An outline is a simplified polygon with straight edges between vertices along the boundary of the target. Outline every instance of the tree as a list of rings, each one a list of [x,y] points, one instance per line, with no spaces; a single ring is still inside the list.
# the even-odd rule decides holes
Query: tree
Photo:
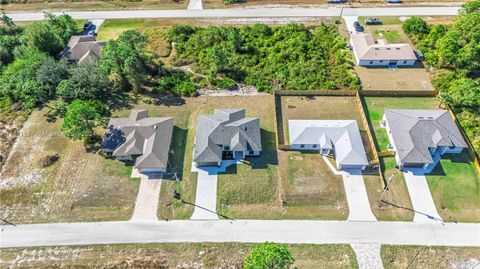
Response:
[[[68,64],[64,61],[56,61],[52,58],[48,56],[43,62],[36,72],[36,80],[38,84],[42,86],[46,93],[49,98],[53,98],[55,96],[55,92],[58,85],[62,80],[67,79],[69,75],[68,72]]]
[[[403,22],[402,28],[404,32],[408,35],[419,36],[425,35],[429,33],[429,27],[427,23],[422,18],[415,16],[412,17],[407,19]]]
[[[480,0],[473,0],[465,3],[459,11],[460,14],[466,14],[479,13],[480,11]]]
[[[90,136],[94,136],[93,128],[99,125],[101,119],[101,115],[98,109],[98,104],[88,101],[76,100],[69,104],[64,119],[60,129],[66,136],[75,140],[81,139]]]
[[[42,21],[43,22],[36,22],[28,25],[25,29],[23,36],[24,42],[29,49],[34,50],[38,50],[47,54],[53,57],[57,57],[62,50],[64,45],[60,37],[53,31],[48,27],[46,23]]]
[[[109,102],[109,97],[115,94],[116,92],[115,88],[111,85],[106,74],[101,70],[95,61],[87,61],[70,70],[70,78],[61,81],[56,88],[56,94],[68,102],[76,99],[83,100],[100,100],[104,102]]]
[[[244,265],[244,269],[279,269],[290,268],[294,261],[294,259],[292,255],[286,246],[278,244],[267,242],[254,248],[250,254],[246,258]]]
[[[14,59],[14,48],[20,45],[20,36],[22,29],[16,26],[10,18],[3,13],[1,17],[0,38],[0,68],[5,65],[11,63]]]
[[[124,90],[132,89],[134,93],[138,93],[141,88],[147,74],[146,69],[146,58],[143,53],[143,51],[145,44],[145,37],[137,31],[133,30],[130,30],[123,32],[117,40],[110,40],[103,49],[99,63],[101,67],[118,86]]]
[[[36,72],[46,58],[46,55],[40,52],[28,50],[19,58],[5,68],[0,79],[0,92],[7,97],[13,102],[21,102],[24,108],[32,108],[38,103],[45,103],[48,99],[49,95],[41,85],[36,81]]]

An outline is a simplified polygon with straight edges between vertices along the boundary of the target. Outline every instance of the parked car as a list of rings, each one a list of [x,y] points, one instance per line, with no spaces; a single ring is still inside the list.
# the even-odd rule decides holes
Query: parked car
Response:
[[[401,0],[387,0],[387,3],[394,4],[399,4],[404,2]]]
[[[365,19],[365,24],[368,25],[377,25],[382,24],[381,20],[377,18],[369,18]]]
[[[344,0],[327,0],[327,3],[338,4],[344,3],[348,1]]]
[[[353,25],[356,31],[359,32],[363,32],[364,30],[363,25],[362,27],[358,21],[355,21]]]
[[[96,36],[97,35],[96,31],[92,30],[90,30],[87,35],[92,36]]]
[[[84,30],[87,30],[91,28],[93,24],[91,23],[93,22],[89,21],[88,22],[84,24]]]
[[[422,52],[419,50],[414,50],[414,54],[415,54],[418,60],[422,61],[424,60],[424,56]]]

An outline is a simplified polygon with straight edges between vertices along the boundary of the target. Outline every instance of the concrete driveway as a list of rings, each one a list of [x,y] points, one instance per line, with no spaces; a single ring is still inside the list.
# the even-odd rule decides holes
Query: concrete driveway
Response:
[[[428,185],[426,178],[424,174],[410,171],[404,171],[403,173],[409,194],[415,213],[414,218],[414,222],[436,222],[434,221],[443,222],[440,216],[438,213],[430,191]]]
[[[364,182],[362,174],[360,169],[349,169],[341,172],[348,204],[349,208],[349,213],[348,220],[353,221],[377,221],[371,210],[370,204]]]
[[[358,16],[343,16],[343,18],[346,24],[347,29],[350,34],[355,33],[357,33],[353,25],[354,22],[358,20]]]
[[[199,10],[203,9],[202,0],[190,0],[188,5],[187,8],[188,9],[195,9]]]
[[[208,168],[206,169],[195,169],[198,173],[197,182],[195,201],[196,206],[195,207],[194,212],[191,217],[191,219],[198,220],[215,219],[219,219],[216,213],[216,207],[217,185],[218,177],[217,173],[216,168]]]
[[[132,177],[140,177],[141,181],[138,194],[137,195],[134,211],[131,221],[157,220],[158,220],[157,213],[158,204],[159,200],[159,196],[161,188],[161,179],[157,179],[151,178],[143,174],[138,173],[138,172],[135,168],[132,172]]]

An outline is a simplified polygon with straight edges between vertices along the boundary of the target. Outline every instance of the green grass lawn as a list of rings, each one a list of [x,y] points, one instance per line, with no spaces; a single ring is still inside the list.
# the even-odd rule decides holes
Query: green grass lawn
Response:
[[[378,29],[374,31],[376,37],[384,38],[390,43],[399,43],[399,40],[400,34],[398,31],[394,30],[380,30]]]
[[[400,17],[394,16],[379,16],[381,17],[376,16],[373,18],[377,18],[381,20],[383,26],[384,25],[398,25],[402,24],[402,23],[399,18]],[[370,27],[369,25],[365,25],[365,19],[370,18],[370,16],[362,16],[358,17],[358,20],[361,24],[367,26],[365,27]]]
[[[443,156],[440,162],[431,173],[426,177],[438,211],[441,217],[446,221],[471,222],[479,222],[480,218],[480,178],[468,154],[465,149],[460,155],[456,154],[447,154]]]
[[[364,175],[364,179],[372,210],[378,220],[395,221],[412,221],[414,216],[413,212],[409,210],[403,209],[381,202],[380,199],[384,191],[384,184],[379,176],[375,176]],[[395,205],[408,208],[412,208],[412,207],[408,191],[402,172],[395,168],[395,161],[394,157],[390,157],[382,158],[381,156],[380,161],[385,180],[393,176],[390,181],[389,189],[384,195],[383,200]]]
[[[373,134],[377,149],[377,150],[386,152],[389,142],[385,128],[381,128],[380,125],[385,109],[438,109],[438,101],[432,97],[403,97],[399,98],[383,97],[365,97],[364,100],[366,107],[365,112],[370,125],[372,126],[374,131]]]

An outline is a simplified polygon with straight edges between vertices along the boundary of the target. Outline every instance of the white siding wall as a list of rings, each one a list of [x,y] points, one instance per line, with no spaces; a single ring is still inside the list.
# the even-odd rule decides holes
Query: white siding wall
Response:
[[[382,60],[384,61],[377,60],[373,61],[365,60],[361,60],[359,64],[361,66],[389,66],[390,60]],[[396,66],[412,66],[414,65],[416,61],[414,60],[407,60],[405,64],[403,60],[398,60]]]
[[[316,145],[316,149],[313,144],[305,144],[303,148],[302,148],[300,144],[293,144],[289,147],[291,147],[291,149],[298,150],[314,150],[319,151],[319,145]]]

